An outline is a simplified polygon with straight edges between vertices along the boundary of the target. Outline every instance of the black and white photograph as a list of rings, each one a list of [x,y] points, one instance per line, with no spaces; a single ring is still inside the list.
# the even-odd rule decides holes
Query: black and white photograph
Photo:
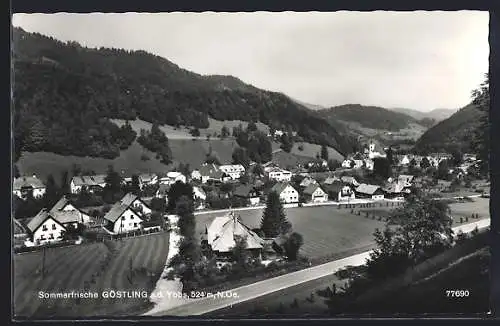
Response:
[[[485,11],[377,11],[292,12],[20,13],[12,14],[11,37],[12,200],[11,205],[12,316],[13,320],[94,319],[175,319],[328,318],[375,316],[435,316],[454,314],[486,316],[491,310],[490,269],[490,174],[489,13]]]

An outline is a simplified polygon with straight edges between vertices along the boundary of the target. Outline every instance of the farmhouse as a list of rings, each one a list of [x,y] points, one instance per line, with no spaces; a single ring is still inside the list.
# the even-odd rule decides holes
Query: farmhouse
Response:
[[[71,180],[70,184],[71,194],[78,194],[84,189],[92,193],[104,189],[106,183],[105,179],[106,175],[103,174],[99,175],[75,176]]]
[[[385,194],[386,199],[387,198],[399,198],[410,193],[411,192],[409,188],[403,183],[397,181],[395,182],[391,182],[389,183],[382,189]]]
[[[305,188],[312,184],[317,184],[317,181],[314,179],[310,177],[306,177],[301,181],[300,186],[300,187],[304,187]]]
[[[231,177],[231,179],[236,180],[240,178],[245,172],[245,168],[240,164],[236,164],[234,165],[223,165],[219,166],[219,169]]]
[[[342,162],[341,166],[344,168],[350,169],[351,168],[354,166],[354,161],[350,159],[346,159]]]
[[[270,169],[267,173],[268,178],[271,180],[275,180],[279,182],[287,182],[291,181],[292,176],[292,172],[279,168],[272,168],[274,169]]]
[[[202,246],[204,245],[209,248],[211,253],[215,255],[219,259],[233,260],[232,251],[239,239],[243,239],[246,248],[251,256],[260,260],[263,247],[264,247],[264,240],[261,238],[247,226],[243,224],[235,214],[232,212],[224,216],[216,217],[209,226],[205,226],[205,233],[202,239]]]
[[[342,182],[353,186],[359,186],[360,184],[354,177],[350,176],[342,176],[341,179]]]
[[[289,183],[276,183],[270,190],[276,192],[279,196],[281,201],[286,204],[293,203],[297,203],[299,200],[299,195],[296,189],[292,187]]]
[[[139,177],[139,182],[141,189],[145,186],[147,186],[154,185],[158,183],[158,177],[156,174],[148,173],[144,173],[146,174],[141,174],[137,177]]]
[[[354,168],[357,169],[361,168],[362,166],[363,168],[364,161],[360,159],[357,159],[353,160],[354,164]]]
[[[380,187],[376,185],[362,184],[360,184],[356,189],[356,194],[358,198],[368,198],[374,200],[383,200],[384,198],[384,193]]]
[[[230,176],[224,172],[220,170],[218,166],[214,164],[203,164],[200,168],[196,174],[193,170],[192,177],[201,180],[202,183],[220,183],[225,182],[231,180]]]
[[[398,178],[398,182],[402,184],[406,187],[408,187],[412,186],[412,183],[414,179],[414,176],[412,175],[399,175]]]
[[[42,209],[39,213],[28,222],[27,226],[32,240],[36,245],[41,245],[61,241],[64,233],[66,229],[63,224],[62,224],[51,215],[46,209]]]
[[[52,213],[57,213],[62,211],[65,212],[72,211],[70,212],[75,212],[77,215],[77,222],[83,224],[88,224],[92,223],[92,220],[90,216],[84,212],[77,208],[68,200],[66,196],[63,196],[51,209],[49,212]]]
[[[244,199],[246,200],[248,205],[255,206],[259,204],[260,202],[260,195],[258,191],[256,190],[254,186],[250,185],[241,185],[237,187],[236,188],[233,193],[233,196]]]
[[[329,184],[325,184],[324,183],[323,188],[328,195],[330,199],[339,201],[340,202],[352,200],[356,198],[355,193],[355,192],[352,187],[340,181],[336,181],[336,182]]]
[[[317,184],[311,184],[305,188],[303,193],[304,193],[307,202],[317,203],[320,202],[324,202],[328,201],[328,196],[326,192]]]
[[[329,177],[324,180],[323,184],[330,185],[335,183],[336,182],[340,181],[340,179],[338,177],[334,176],[333,177]]]
[[[45,194],[46,188],[43,182],[34,175],[31,177],[23,177],[15,178],[13,184],[13,193],[18,197],[22,199],[28,198],[28,196],[32,196],[34,198],[40,198]]]
[[[161,185],[163,184],[167,185],[171,185],[177,182],[178,181],[183,183],[187,183],[187,179],[185,175],[180,172],[174,171],[169,171],[165,176],[158,179],[158,183]]]
[[[112,230],[115,233],[125,233],[131,231],[140,229],[145,216],[151,213],[151,209],[139,198],[135,195],[131,194],[126,194],[120,201],[116,202],[104,217],[104,218],[108,223],[108,229]]]
[[[386,157],[386,154],[382,147],[379,144],[372,141],[371,141],[368,146],[367,150],[364,152],[368,155],[369,159],[379,158],[384,157]]]
[[[411,160],[410,159],[408,155],[404,155],[399,162],[399,164],[404,166],[409,165]]]

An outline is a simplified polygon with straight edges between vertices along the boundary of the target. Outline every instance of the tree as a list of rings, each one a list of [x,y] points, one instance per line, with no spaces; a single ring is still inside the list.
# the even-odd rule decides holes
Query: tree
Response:
[[[231,251],[231,254],[235,263],[236,263],[236,266],[245,268],[247,266],[249,258],[250,258],[247,248],[247,241],[246,237],[235,235],[235,244]]]
[[[341,167],[341,163],[338,161],[333,159],[329,159],[328,162],[328,168],[330,171],[334,171],[339,168]]]
[[[389,178],[391,175],[391,167],[388,159],[386,158],[382,158],[378,157],[373,159],[374,165],[373,170],[373,174],[378,177],[385,179]]]
[[[198,128],[194,128],[190,130],[190,134],[194,137],[200,137],[201,134]]]
[[[193,204],[194,198],[193,191],[193,187],[189,184],[184,183],[180,182],[175,182],[170,188],[167,195],[168,197],[168,202],[167,211],[173,213],[176,211],[177,203],[180,197],[184,196],[190,200],[191,204]],[[194,205],[192,209],[194,212]]]
[[[233,151],[232,156],[232,163],[235,164],[240,164],[244,166],[246,168],[248,168],[250,164],[250,158],[249,158],[246,150],[240,147],[236,147]]]
[[[439,179],[445,180],[449,180],[450,176],[449,169],[449,164],[448,160],[443,160],[439,163],[438,168],[436,174],[436,178]]]
[[[254,175],[259,176],[263,176],[265,173],[264,169],[261,164],[256,164],[253,169],[253,171],[252,171]]]
[[[251,121],[251,123],[250,121],[247,127],[247,132],[253,132],[258,130],[257,126],[255,122]]]
[[[60,194],[63,195],[69,194],[71,193],[70,184],[69,175],[68,171],[64,171],[61,176],[61,181]]]
[[[322,145],[321,148],[321,150],[320,155],[321,159],[328,161],[329,157],[328,149],[326,145]]]
[[[282,203],[279,196],[276,192],[272,191],[268,195],[260,226],[261,229],[267,237],[273,238],[279,235],[284,234],[290,231],[291,225],[288,221],[285,214]]]
[[[425,170],[426,169],[430,167],[431,165],[427,157],[423,157],[423,158],[420,163],[420,167]]]
[[[287,238],[284,244],[285,253],[289,260],[293,261],[297,260],[299,251],[304,242],[303,237],[302,235],[296,232],[292,232]]]
[[[223,125],[221,129],[221,138],[225,138],[229,136],[230,134],[230,132],[228,128],[226,127],[228,126]]]
[[[14,169],[13,174],[14,178],[19,178],[20,176],[19,170],[17,164],[14,164],[14,168],[12,169]]]
[[[451,150],[452,157],[451,162],[453,166],[458,166],[462,163],[463,159],[463,155],[460,150],[456,149],[452,151]]]
[[[446,202],[435,200],[423,192],[416,192],[408,197],[403,207],[397,209],[391,212],[384,231],[377,230],[374,234],[377,247],[371,255],[367,265],[368,276],[372,279],[384,279],[401,273],[406,268],[417,264],[451,246],[453,242],[452,220],[449,215],[450,209]]]
[[[140,180],[139,179],[138,175],[135,175],[135,173],[132,177],[130,189],[129,191],[135,195],[139,196],[141,192]]]
[[[114,170],[113,166],[109,164],[105,181],[104,196],[107,202],[114,202],[116,198],[121,197],[121,190],[122,180],[120,174]]]
[[[280,148],[284,151],[288,153],[290,153],[293,147],[293,142],[288,133],[284,133],[281,137],[281,144]]]
[[[55,182],[54,178],[52,174],[49,174],[47,179],[46,186],[46,190],[44,196],[44,200],[46,207],[51,208],[59,199],[59,190]]]
[[[395,161],[394,160],[394,155],[392,147],[389,147],[386,152],[386,157],[388,161],[390,166],[394,165]]]
[[[165,213],[167,208],[166,202],[164,199],[155,197],[151,200],[150,205],[150,206],[153,211],[161,213]]]
[[[489,120],[490,101],[489,88],[489,75],[485,74],[485,79],[478,89],[473,90],[472,95],[472,102],[479,110],[482,114],[480,118],[480,122],[478,126],[474,131],[472,136],[471,146],[475,151],[480,162],[479,169],[481,173],[485,174],[489,173],[489,163],[490,141],[490,128],[491,128]]]

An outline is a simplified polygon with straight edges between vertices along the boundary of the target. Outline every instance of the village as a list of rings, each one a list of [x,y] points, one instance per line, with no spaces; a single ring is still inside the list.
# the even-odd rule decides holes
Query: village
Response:
[[[118,176],[123,196],[111,205],[85,207],[85,197],[88,205],[92,198],[101,196],[109,181],[106,174],[73,176],[69,182],[68,193],[63,194],[52,207],[44,207],[32,218],[15,219],[15,249],[22,251],[59,243],[81,243],[85,237],[96,238],[110,236],[108,238],[138,235],[168,229],[167,207],[169,191],[174,183],[192,184],[194,206],[197,213],[220,212],[221,217],[234,210],[263,208],[269,192],[276,192],[285,208],[327,205],[350,205],[389,202],[393,205],[402,201],[416,188],[424,187],[430,192],[443,195],[447,193],[452,197],[461,197],[465,189],[467,195],[486,196],[489,192],[489,183],[474,179],[472,172],[478,162],[473,154],[465,154],[458,159],[449,154],[441,153],[426,155],[395,155],[389,159],[394,162],[392,176],[386,178],[375,176],[377,161],[388,161],[386,150],[371,141],[364,151],[350,156],[343,161],[338,169],[329,172],[327,161],[318,157],[303,166],[287,169],[271,161],[262,165],[253,163],[247,168],[240,164],[224,164],[206,163],[191,172],[172,171],[161,174],[146,173],[133,176]],[[46,194],[46,184],[34,175],[15,178],[13,185],[13,194],[20,200],[43,198]],[[225,228],[215,218],[209,232],[216,234]],[[214,230],[215,225],[219,225],[220,230]],[[445,162],[446,172],[441,170]],[[241,230],[249,228],[242,225]]]

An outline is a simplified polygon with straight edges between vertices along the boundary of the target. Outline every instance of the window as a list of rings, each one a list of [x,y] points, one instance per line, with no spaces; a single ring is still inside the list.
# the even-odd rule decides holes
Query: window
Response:
[[[52,230],[56,230],[56,224],[52,224]]]
[[[48,239],[54,239],[53,233],[50,233]]]
[[[121,220],[125,220],[125,216],[123,216],[122,215]]]
[[[43,225],[42,229],[43,231],[47,231],[48,229],[46,225]]]
[[[137,223],[133,223],[133,226],[136,227],[137,227]]]
[[[133,224],[131,223],[129,223],[130,228]]]

